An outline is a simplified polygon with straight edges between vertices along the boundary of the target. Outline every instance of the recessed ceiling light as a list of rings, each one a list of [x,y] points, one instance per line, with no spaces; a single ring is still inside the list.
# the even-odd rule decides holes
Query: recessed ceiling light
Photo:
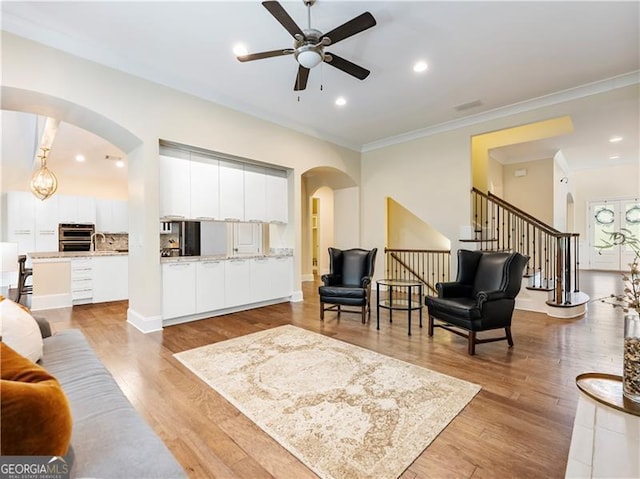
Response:
[[[118,168],[122,168],[126,165],[125,164],[123,160],[117,160],[116,163],[115,163]]]
[[[609,156],[609,159],[613,160],[615,159],[619,159],[620,157],[620,155],[613,155]]]
[[[345,98],[343,97],[339,97],[335,100],[335,104],[338,106],[342,106],[346,105],[347,102]]]
[[[619,142],[623,140],[623,137],[619,136],[614,136],[609,139],[609,142],[614,143],[615,143]]]
[[[238,43],[240,44],[236,44],[233,48],[233,52],[236,56],[240,56],[247,55],[248,53],[247,47],[243,44]]]
[[[413,67],[414,72],[420,73],[425,71],[428,69],[428,65],[426,62],[422,61],[419,61],[415,63]]]
[[[78,162],[83,162],[85,161],[85,157],[83,155],[79,154],[77,156],[76,154],[75,160]]]

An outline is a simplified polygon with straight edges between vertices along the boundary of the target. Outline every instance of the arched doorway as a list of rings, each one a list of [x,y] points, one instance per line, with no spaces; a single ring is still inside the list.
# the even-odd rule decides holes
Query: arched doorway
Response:
[[[360,246],[360,189],[356,181],[345,173],[335,168],[323,167],[317,167],[304,172],[301,177],[302,219],[301,223],[302,251],[302,268],[301,275],[302,281],[313,281],[315,276],[327,273],[329,268],[327,247],[348,248]]]

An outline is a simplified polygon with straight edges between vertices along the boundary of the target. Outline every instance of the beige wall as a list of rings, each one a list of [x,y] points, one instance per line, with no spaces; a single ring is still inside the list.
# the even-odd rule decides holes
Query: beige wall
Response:
[[[350,188],[343,188],[334,190],[334,244],[336,248],[343,249],[348,249],[360,246],[360,187],[352,187]]]
[[[330,188],[325,186],[318,189],[314,192],[313,197],[319,199],[318,216],[319,247],[318,258],[318,272],[320,275],[329,273],[329,263],[328,248],[336,246],[334,239],[334,191]]]
[[[503,199],[541,220],[549,225],[553,225],[554,199],[554,164],[553,159],[544,159],[535,161],[507,164],[503,168]],[[526,170],[526,176],[516,177],[514,173],[518,170]]]
[[[144,80],[125,74],[6,33],[2,31],[2,108],[25,110],[54,117],[98,134],[127,153],[129,162],[129,178],[128,193],[130,217],[130,315],[155,325],[161,314],[161,288],[159,248],[158,138],[247,158],[293,169],[290,187],[290,221],[288,233],[295,251],[295,289],[300,289],[301,210],[300,177],[305,171],[318,166],[328,166],[344,172],[351,178],[360,179],[360,154],[356,152]],[[33,102],[20,101],[26,90]],[[46,71],[47,75],[34,75],[34,71]]]

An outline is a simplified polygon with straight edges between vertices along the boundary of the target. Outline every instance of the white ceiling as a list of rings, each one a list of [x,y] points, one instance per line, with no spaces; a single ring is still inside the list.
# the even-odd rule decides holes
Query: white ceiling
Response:
[[[484,115],[529,108],[530,100],[546,97],[551,102],[565,97],[563,91],[640,70],[640,2],[554,2],[461,2],[341,1],[319,0],[311,11],[311,26],[325,32],[368,10],[377,19],[377,26],[326,49],[372,71],[370,76],[362,82],[326,64],[311,71],[307,89],[299,95],[292,91],[297,68],[293,55],[243,63],[235,59],[231,47],[242,41],[252,53],[293,46],[291,37],[258,1],[165,2],[2,2],[2,29],[101,63],[358,150],[367,150],[406,133],[425,131],[471,116],[481,120]],[[550,141],[512,146],[495,154],[508,159],[548,156],[547,151],[562,148],[572,168],[590,167],[609,158],[608,136],[625,133],[625,141],[617,145],[618,162],[638,161],[638,88],[630,90],[617,105],[590,106],[574,112],[569,102],[566,113],[573,116],[576,133]],[[306,9],[301,0],[280,2],[301,28],[306,28]],[[411,71],[414,61],[427,60],[430,70],[419,75]],[[454,107],[478,100],[481,105],[460,112]],[[334,106],[336,96],[344,96],[348,103],[343,107]],[[627,84],[637,83],[638,74],[623,76]]]

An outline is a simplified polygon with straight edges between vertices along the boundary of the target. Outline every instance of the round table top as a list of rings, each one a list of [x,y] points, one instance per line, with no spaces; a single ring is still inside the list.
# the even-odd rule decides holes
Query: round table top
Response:
[[[410,280],[400,279],[386,278],[384,279],[377,280],[377,284],[385,286],[395,286],[399,287],[403,286],[405,287],[422,286],[422,282],[415,280]]]
[[[586,373],[576,376],[576,384],[579,389],[588,396],[597,401],[610,407],[633,415],[640,416],[640,404],[637,403],[625,397],[622,392],[622,377],[603,373]]]

